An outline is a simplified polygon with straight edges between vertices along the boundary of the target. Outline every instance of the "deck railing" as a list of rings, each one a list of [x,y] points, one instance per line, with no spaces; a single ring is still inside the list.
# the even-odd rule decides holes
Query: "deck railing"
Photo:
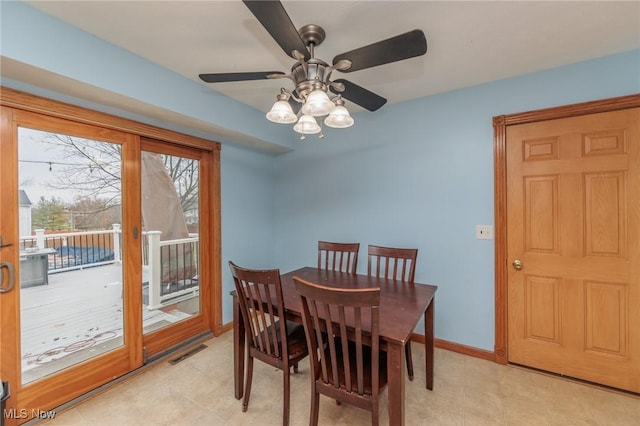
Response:
[[[149,294],[148,309],[155,309],[177,300],[198,295],[199,289],[198,261],[199,257],[199,236],[174,240],[160,241],[161,231],[148,231],[146,236],[148,241],[148,248],[147,259],[149,267]],[[161,286],[153,285],[153,283],[161,283]]]
[[[29,252],[33,250],[52,249],[56,250],[48,255],[48,274],[57,273],[114,263],[121,261],[120,224],[114,224],[112,230],[90,231],[84,232],[52,233],[48,234],[42,229],[35,229],[35,236],[20,236],[20,252]]]
[[[157,309],[177,301],[199,295],[199,234],[190,234],[189,238],[173,240],[160,241],[161,231],[146,231],[142,234],[143,252],[143,265],[145,280],[144,285],[148,286],[147,309]],[[25,253],[39,250],[54,249],[48,255],[48,274],[58,273],[109,264],[122,262],[122,233],[120,224],[114,224],[111,230],[48,234],[43,229],[37,229],[34,236],[20,236],[20,250]]]

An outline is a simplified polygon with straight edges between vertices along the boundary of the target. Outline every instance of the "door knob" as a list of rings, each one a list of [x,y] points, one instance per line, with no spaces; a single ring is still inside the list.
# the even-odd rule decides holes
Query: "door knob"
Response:
[[[512,262],[512,266],[517,270],[521,270],[523,266],[521,260],[517,259],[516,259]]]

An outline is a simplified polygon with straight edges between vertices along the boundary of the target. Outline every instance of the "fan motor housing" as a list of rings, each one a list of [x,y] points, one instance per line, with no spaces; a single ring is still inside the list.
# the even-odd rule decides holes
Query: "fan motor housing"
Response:
[[[306,64],[296,63],[291,70],[291,75],[296,86],[296,91],[301,98],[305,99],[310,92],[312,91],[315,84],[320,84],[322,90],[326,91],[326,81],[327,73],[326,71],[329,66],[326,62],[316,58],[311,58]]]

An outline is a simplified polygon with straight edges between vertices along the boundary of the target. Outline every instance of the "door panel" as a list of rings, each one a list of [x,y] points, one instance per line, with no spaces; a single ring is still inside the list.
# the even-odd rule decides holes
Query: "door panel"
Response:
[[[19,197],[20,261],[16,268],[20,286],[21,371],[23,384],[28,384],[124,345],[123,279],[122,256],[120,248],[122,215],[121,166],[120,144],[18,127],[18,189]]]
[[[138,326],[125,283],[136,277],[136,271],[130,267],[132,259],[116,258],[115,251],[121,253],[136,243],[126,236],[134,224],[120,216],[122,206],[129,207],[130,192],[124,191],[120,183],[123,166],[137,141],[122,132],[111,131],[22,111],[2,108],[1,164],[2,168],[0,198],[3,207],[0,213],[0,233],[7,246],[0,251],[0,260],[15,265],[16,286],[0,298],[1,321],[1,376],[10,382],[12,397],[6,402],[13,413],[33,413],[37,410],[48,410],[141,365],[141,344],[136,344],[134,330]],[[100,195],[110,193],[105,187],[88,197],[81,196],[92,175],[97,186],[100,167],[114,178],[109,183],[112,206],[99,205]],[[120,219],[118,229],[98,230],[100,223],[114,222],[114,218]],[[114,154],[109,161],[100,155],[108,151]],[[29,202],[27,193],[32,193],[37,200]],[[13,417],[9,422],[27,420]]]
[[[206,331],[209,327],[209,310],[202,307],[203,279],[208,273],[201,266],[201,219],[202,194],[208,192],[209,182],[201,180],[204,152],[194,148],[170,146],[148,139],[143,139],[141,155],[142,212],[143,232],[143,298],[142,303],[143,317],[144,345],[148,355],[153,355],[169,348],[190,336]]]
[[[509,263],[517,259],[522,262],[522,269],[508,268],[508,355],[509,361],[640,393],[640,232],[640,108],[625,110],[509,126],[506,135],[507,181],[507,252]]]

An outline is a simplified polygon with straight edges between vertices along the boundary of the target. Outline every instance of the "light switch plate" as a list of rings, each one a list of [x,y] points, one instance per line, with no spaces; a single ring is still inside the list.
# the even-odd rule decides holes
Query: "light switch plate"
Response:
[[[476,239],[485,239],[489,240],[493,239],[494,232],[493,231],[493,226],[491,225],[476,225]]]

